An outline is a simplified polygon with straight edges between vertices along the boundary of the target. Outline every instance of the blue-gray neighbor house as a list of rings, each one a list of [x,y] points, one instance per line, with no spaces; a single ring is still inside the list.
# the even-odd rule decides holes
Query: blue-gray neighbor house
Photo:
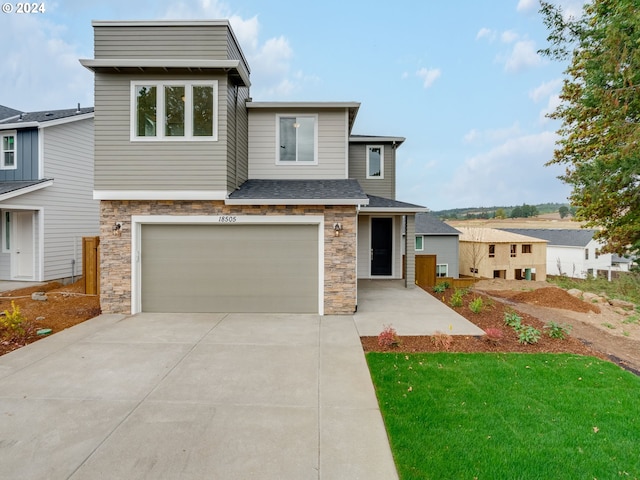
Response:
[[[94,144],[93,127],[94,115],[93,108],[79,108],[26,112],[0,105],[0,215],[1,221],[0,280],[42,281],[71,278],[82,274],[82,237],[98,235],[99,228],[99,202],[93,200],[93,154]]]
[[[416,255],[436,255],[436,278],[448,277],[459,278],[459,240],[460,232],[439,219],[434,215],[428,212],[416,213],[415,230],[415,249]]]

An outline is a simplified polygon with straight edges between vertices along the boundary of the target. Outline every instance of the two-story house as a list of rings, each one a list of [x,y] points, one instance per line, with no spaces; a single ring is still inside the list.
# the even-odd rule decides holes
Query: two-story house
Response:
[[[510,280],[532,280],[545,281],[547,272],[547,242],[541,239],[496,229],[480,227],[456,227],[461,234],[459,239],[460,261],[460,275],[485,278],[498,278]]]
[[[395,200],[395,152],[405,139],[398,137],[367,137],[351,135],[359,106],[357,102],[257,102],[250,98],[250,69],[228,21],[94,21],[95,58],[80,62],[95,73],[95,197],[101,203],[101,301],[103,312],[134,313],[142,311],[183,312],[305,312],[325,314],[353,313],[357,307],[358,278],[402,279],[402,224],[407,226],[406,286],[414,286],[414,214],[424,208]]]
[[[93,200],[93,108],[79,108],[34,112],[24,112],[0,105],[0,215],[1,221],[0,280],[42,281],[72,278],[82,274],[82,236],[97,236],[99,229],[99,202]]]

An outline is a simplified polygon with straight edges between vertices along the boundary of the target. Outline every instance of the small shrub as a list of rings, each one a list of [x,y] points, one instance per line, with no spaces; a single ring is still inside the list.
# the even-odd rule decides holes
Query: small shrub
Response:
[[[453,339],[451,335],[441,332],[437,332],[432,336],[432,340],[438,349],[448,351],[452,345]]]
[[[483,309],[484,305],[482,297],[477,297],[469,303],[469,307],[472,312],[476,314],[480,313]]]
[[[519,343],[524,344],[534,344],[538,342],[542,333],[537,329],[532,326],[526,325],[517,329],[518,335],[518,339]]]
[[[447,283],[445,282],[441,283],[436,284],[433,288],[433,291],[436,293],[444,293],[448,287]]]
[[[462,290],[458,289],[456,289],[453,294],[449,302],[452,307],[461,307],[463,304],[463,294]]]
[[[18,306],[16,306],[14,301],[11,302],[11,312],[5,309],[4,316],[0,317],[0,328],[11,331],[19,334],[24,333],[24,329],[22,323],[24,322],[24,318],[22,315]]]
[[[507,311],[504,315],[504,323],[508,326],[512,327],[517,330],[521,327],[522,323],[522,318],[514,311]]]
[[[485,338],[489,341],[493,343],[496,343],[503,338],[503,333],[501,329],[497,328],[487,328],[485,331],[486,336]]]
[[[559,339],[563,339],[569,335],[572,329],[572,326],[551,321],[543,328],[548,329],[548,333],[551,338]]]
[[[386,325],[382,331],[378,336],[378,342],[379,346],[389,348],[398,346],[400,343],[400,341],[396,331],[391,325]]]
[[[621,322],[624,324],[638,324],[640,320],[640,315],[636,314],[635,314],[628,317]]]

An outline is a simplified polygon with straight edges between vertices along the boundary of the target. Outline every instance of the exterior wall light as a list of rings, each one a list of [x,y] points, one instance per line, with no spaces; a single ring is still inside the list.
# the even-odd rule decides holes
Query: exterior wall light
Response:
[[[334,226],[334,233],[335,237],[339,237],[341,234],[341,232],[343,229],[342,225],[339,223],[335,223]]]

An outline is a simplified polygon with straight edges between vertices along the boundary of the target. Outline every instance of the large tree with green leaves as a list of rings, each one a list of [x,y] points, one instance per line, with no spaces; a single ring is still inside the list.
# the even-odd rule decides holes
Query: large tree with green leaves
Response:
[[[624,253],[628,250],[640,253],[640,0],[592,0],[584,6],[582,15],[578,18],[565,18],[562,9],[546,1],[541,1],[541,12],[549,32],[549,47],[540,53],[557,60],[569,60],[561,96],[561,105],[549,116],[562,122],[558,131],[560,138],[553,158],[548,164],[566,164],[565,173],[560,178],[572,187],[571,203],[576,206],[576,220],[586,220],[587,226],[601,228],[596,237],[606,242],[606,251]]]

